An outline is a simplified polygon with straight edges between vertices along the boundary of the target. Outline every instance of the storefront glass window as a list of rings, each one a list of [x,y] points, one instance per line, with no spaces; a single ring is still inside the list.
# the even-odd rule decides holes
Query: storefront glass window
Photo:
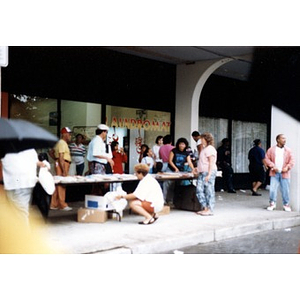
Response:
[[[121,134],[123,138],[119,139],[120,146],[124,137],[124,143],[129,143],[123,146],[129,149],[129,172],[133,174],[133,167],[138,162],[138,158],[140,151],[140,146],[143,144],[147,144],[151,149],[155,144],[156,137],[160,135],[163,136],[170,134],[171,117],[171,113],[167,112],[147,110],[136,108],[131,108],[111,106],[106,107],[107,124],[111,129],[108,135],[110,141],[111,141]]]
[[[32,96],[11,94],[10,97],[10,118],[15,119],[23,119],[33,123],[39,126],[56,135],[57,131],[57,100],[55,99]]]
[[[54,99],[23,95],[18,95],[12,94],[10,97],[10,118],[24,119],[37,125],[56,135],[60,130],[63,127],[67,126],[73,130],[72,139],[74,142],[76,134],[81,133],[86,137],[86,143],[88,148],[88,142],[94,137],[96,128],[99,123],[101,123],[101,104],[89,103],[76,101],[64,100],[60,100],[60,108],[58,108],[58,100]],[[75,164],[72,164],[72,168],[70,170],[70,175],[75,175]],[[61,110],[61,124],[59,124],[59,119],[58,110]],[[42,152],[48,152],[48,149],[38,149]],[[50,163],[53,164],[53,163],[49,156]],[[87,161],[86,163],[85,172],[87,169]]]
[[[253,141],[256,139],[260,139],[262,142],[262,147],[266,152],[267,132],[267,124],[250,122],[233,121],[232,124],[232,167],[236,173],[245,173],[249,172],[248,165],[249,165],[248,154],[249,151],[253,145]]]
[[[89,141],[95,136],[95,132],[97,125],[101,123],[101,111],[102,107],[101,104],[85,102],[81,102],[68,100],[61,100],[61,128],[65,127],[69,127],[73,131],[72,136],[74,140],[76,135],[76,134],[80,133],[84,135],[87,141]]]
[[[96,128],[101,122],[101,113],[102,105],[95,103],[83,102],[67,100],[61,100],[61,128],[65,127],[69,127],[72,131],[72,141],[75,141],[76,134],[82,134],[85,138],[84,143],[88,151],[88,144],[95,135]],[[75,163],[72,163],[70,167],[69,174],[74,175],[76,174],[76,170]],[[88,169],[88,163],[85,158],[85,163],[84,174]]]
[[[88,143],[95,135],[96,126],[101,123],[101,117],[103,108],[101,104],[68,100],[61,100],[23,95],[10,95],[10,118],[18,118],[27,120],[36,124],[56,135],[62,127],[68,127],[72,129],[72,140],[75,140],[75,136],[79,133],[83,134],[86,138],[86,145],[88,149]],[[133,169],[138,160],[141,145],[146,144],[151,148],[153,147],[157,136],[164,136],[170,133],[171,117],[171,113],[167,112],[147,110],[136,108],[117,107],[108,105],[106,108],[106,123],[110,129],[108,133],[108,141],[109,145],[114,140],[119,142],[119,146],[124,148],[128,155],[129,160],[124,172],[133,173]],[[70,173],[72,176],[75,170],[70,169]],[[60,110],[62,116],[58,116]],[[86,164],[85,171],[87,170],[87,162]],[[61,123],[59,125],[59,118]]]
[[[200,117],[199,120],[199,129],[201,133],[205,132],[209,132],[213,135],[215,143],[216,148],[221,145],[221,142],[223,138],[227,138],[228,136],[228,120],[226,119],[220,119],[212,118]]]
[[[254,140],[259,138],[262,142],[262,146],[264,150],[266,150],[267,132],[267,124],[261,123],[248,122],[236,121],[232,121],[231,126],[231,132],[229,132],[229,120],[225,119],[208,118],[204,117],[199,117],[199,128],[200,132],[209,132],[213,134],[215,141],[215,147],[218,148],[221,144],[222,139],[231,137],[232,142],[231,149],[231,154],[232,166],[235,173],[248,173],[249,171],[248,167],[249,163],[248,158],[248,152],[252,146]]]

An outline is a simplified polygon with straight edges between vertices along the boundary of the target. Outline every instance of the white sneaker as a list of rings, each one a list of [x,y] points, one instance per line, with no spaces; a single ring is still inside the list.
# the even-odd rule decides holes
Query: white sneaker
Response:
[[[291,212],[291,209],[289,205],[283,205],[283,210],[289,212]]]
[[[269,206],[267,208],[268,211],[272,211],[276,209],[276,204],[273,202],[271,202]]]
[[[74,208],[67,206],[64,208],[60,210],[66,211],[70,211]]]

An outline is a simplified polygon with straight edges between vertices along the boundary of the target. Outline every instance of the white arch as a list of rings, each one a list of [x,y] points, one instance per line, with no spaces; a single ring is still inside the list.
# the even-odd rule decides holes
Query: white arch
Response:
[[[223,65],[233,60],[232,58],[226,58],[216,62],[204,71],[200,77],[195,87],[191,101],[191,113],[192,111],[191,120],[191,127],[198,128],[199,126],[199,110],[200,96],[204,85],[207,80],[212,73],[222,65]]]
[[[199,101],[202,90],[205,83],[211,74],[222,65],[223,65],[233,60],[232,58],[226,58],[216,61],[207,61],[201,62],[191,65],[181,65],[177,66],[176,98],[175,125],[175,141],[180,137],[185,137],[191,140],[191,131],[198,130],[199,122]]]

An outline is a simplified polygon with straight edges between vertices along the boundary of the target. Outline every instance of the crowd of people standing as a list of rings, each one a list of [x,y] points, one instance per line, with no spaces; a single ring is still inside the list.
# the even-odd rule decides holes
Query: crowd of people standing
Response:
[[[233,178],[234,173],[231,163],[231,147],[229,138],[224,138],[221,142],[221,146],[215,148],[214,138],[211,133],[207,132],[201,134],[195,130],[191,135],[196,144],[196,150],[193,152],[186,138],[182,137],[177,140],[174,147],[171,135],[157,136],[155,143],[152,148],[145,144],[141,144],[141,151],[138,160],[139,179],[148,178],[147,174],[163,172],[190,172],[197,175],[196,190],[196,195],[202,209],[196,213],[203,216],[210,216],[214,214],[215,196],[215,182],[218,170],[222,172],[223,189],[229,193],[235,193]],[[294,164],[294,158],[291,150],[285,146],[286,140],[285,135],[281,134],[276,137],[276,145],[269,148],[266,153],[262,148],[262,143],[260,139],[254,139],[252,148],[248,151],[251,196],[262,196],[258,191],[265,182],[267,171],[269,169],[270,183],[270,203],[267,209],[271,211],[276,209],[277,191],[280,186],[283,202],[284,211],[291,211],[289,204],[289,193],[290,171]],[[96,130],[96,134],[90,143],[87,155],[87,159],[89,163],[89,174],[99,174],[124,173],[122,165],[128,158],[123,148],[119,148],[118,142],[113,141],[109,147],[106,143],[108,128],[105,124],[100,124]],[[142,200],[133,195],[129,197],[133,210],[140,212],[146,218],[143,224],[152,224],[157,218],[157,211],[138,204]],[[183,185],[188,181],[184,180],[178,182],[167,180],[160,185],[163,200],[165,204],[173,205],[175,184]],[[85,147],[81,144],[82,138],[77,134],[75,143],[71,144],[69,148],[75,157],[75,161],[78,175],[82,170],[82,160],[85,155]],[[68,153],[60,154],[55,158],[57,174],[67,174],[70,158]],[[64,191],[57,190],[52,198],[52,208],[71,209],[65,204]],[[62,149],[67,149],[63,141],[68,142],[70,137],[68,129],[62,128],[62,140],[56,145],[61,145]],[[140,184],[146,189],[146,185]]]
[[[143,143],[135,171],[140,182],[135,191],[124,198],[130,202],[131,209],[146,218],[138,224],[148,225],[154,223],[158,218],[158,213],[166,203],[171,205],[173,201],[175,184],[185,185],[187,180],[177,181],[167,180],[160,184],[149,174],[163,172],[189,172],[196,175],[196,196],[201,206],[201,210],[195,212],[202,216],[210,216],[214,214],[215,194],[215,182],[218,170],[222,172],[224,188],[228,193],[236,193],[233,182],[233,169],[231,163],[231,148],[229,138],[223,138],[221,147],[215,148],[214,138],[211,133],[194,131],[192,137],[196,144],[196,151],[192,151],[187,139],[183,136],[177,140],[174,147],[171,135],[157,136],[153,148]],[[76,174],[82,176],[86,158],[88,162],[88,169],[87,174],[124,174],[123,163],[127,162],[128,158],[123,148],[115,140],[108,146],[107,137],[109,127],[104,124],[98,124],[94,137],[90,142],[87,151],[83,134],[77,134],[75,141],[71,143],[71,137],[72,131],[67,127],[62,128],[60,139],[49,153],[55,163],[55,174],[59,176],[68,176],[71,163],[76,164]],[[272,211],[276,209],[277,191],[280,186],[284,211],[291,211],[290,203],[290,172],[295,163],[292,151],[286,145],[286,137],[280,133],[276,138],[276,145],[272,146],[265,152],[262,148],[262,143],[260,139],[254,139],[253,145],[248,154],[252,196],[262,196],[258,191],[265,182],[267,169],[270,177],[270,198],[267,210]],[[15,188],[6,178],[20,179],[18,174],[14,175],[9,168],[25,155],[31,155],[27,162],[32,162],[30,170],[35,170],[37,166],[44,167],[44,163],[38,161],[35,151],[26,151],[15,154],[6,155],[2,160],[4,187],[7,192],[7,196],[23,214],[24,218],[28,219],[28,210],[29,196],[32,190],[35,180],[33,175],[30,183],[22,181],[25,185]],[[50,209],[72,210],[66,202],[66,188],[61,185],[57,185],[51,199]],[[21,201],[20,197],[27,200]]]
[[[201,134],[197,131],[193,131],[192,137],[196,144],[196,153],[191,152],[187,139],[182,137],[177,140],[175,146],[172,145],[172,137],[169,135],[157,137],[153,151],[150,151],[153,161],[162,163],[162,172],[190,172],[197,174],[196,195],[202,209],[196,213],[203,216],[213,215],[213,211],[215,202],[215,182],[218,170],[222,172],[222,177],[223,189],[229,193],[235,193],[233,178],[234,173],[231,162],[231,147],[229,138],[224,138],[221,142],[221,146],[215,148],[214,138],[211,133],[206,132]],[[279,134],[276,138],[276,145],[271,147],[265,152],[262,148],[262,143],[260,139],[253,140],[253,147],[248,151],[249,167],[249,171],[251,184],[250,189],[253,196],[262,196],[258,191],[261,186],[266,183],[266,175],[269,174],[270,178],[270,182],[269,205],[266,209],[270,211],[276,209],[277,191],[280,186],[282,197],[284,211],[291,211],[289,190],[290,180],[290,171],[294,165],[294,157],[291,149],[285,146],[286,138],[283,134]],[[164,181],[162,188],[165,202],[171,204],[174,197],[174,181]],[[149,155],[149,147],[144,144],[144,156]],[[158,140],[162,140],[162,144],[158,144]],[[153,164],[146,163],[151,167]]]

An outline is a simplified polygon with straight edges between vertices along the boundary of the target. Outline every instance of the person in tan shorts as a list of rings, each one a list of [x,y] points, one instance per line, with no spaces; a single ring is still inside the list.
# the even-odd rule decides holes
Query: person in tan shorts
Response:
[[[68,146],[68,142],[70,142],[71,138],[71,131],[69,127],[65,127],[61,129],[61,138],[56,144],[52,150],[49,154],[55,161],[55,169],[56,175],[61,176],[68,176],[69,171],[71,162],[71,158],[70,151]],[[67,205],[65,201],[66,193],[66,188],[61,185],[57,185],[51,199],[50,209],[53,210],[61,209],[62,210],[69,211],[73,209]]]

